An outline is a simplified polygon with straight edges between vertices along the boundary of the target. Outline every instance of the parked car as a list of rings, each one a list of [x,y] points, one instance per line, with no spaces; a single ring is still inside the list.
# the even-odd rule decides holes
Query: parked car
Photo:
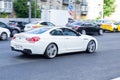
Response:
[[[0,27],[9,29],[10,33],[10,36],[14,36],[13,35],[20,32],[20,28],[18,27],[16,27],[10,26],[2,22],[0,22]]]
[[[7,40],[10,36],[10,31],[8,29],[0,27],[0,40]]]
[[[101,26],[100,27],[105,31],[115,32],[118,31],[118,27],[114,22],[116,21],[110,20],[106,20],[102,19],[104,20],[97,20],[96,22],[100,24]]]
[[[27,31],[37,28],[44,26],[56,26],[54,24],[50,22],[40,21],[36,21],[25,25],[24,31]]]
[[[68,24],[65,26],[70,27],[78,32],[80,32],[82,34],[96,34],[97,32],[98,35],[102,35],[103,34],[103,30],[104,29],[100,28],[100,25],[96,23],[88,22],[83,22],[78,21],[74,22],[68,25]]]
[[[44,26],[46,27],[42,27],[29,31],[17,34],[15,34],[11,41],[11,45],[10,45],[12,50],[15,51],[19,51],[23,53],[24,55],[28,54],[26,55],[33,54],[40,54],[44,55],[48,58],[53,58],[58,54],[68,53],[72,52],[85,51],[89,53],[94,53],[96,50],[98,45],[97,42],[96,38],[95,38],[91,36],[86,35],[82,35],[79,33],[78,32],[66,27],[50,27]]]
[[[116,31],[120,32],[120,21],[118,22],[113,23],[117,26],[117,27]]]
[[[101,26],[101,28],[105,31],[115,32],[118,31],[118,26],[113,23],[102,23]]]
[[[22,21],[18,21],[10,20],[8,23],[8,25],[16,27],[19,27],[22,33],[24,31],[25,25],[29,23],[29,22]]]

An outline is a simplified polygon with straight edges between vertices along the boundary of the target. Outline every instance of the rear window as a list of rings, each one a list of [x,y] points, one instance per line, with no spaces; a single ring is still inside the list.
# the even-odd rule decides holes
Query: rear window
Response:
[[[41,34],[49,30],[50,29],[52,28],[48,27],[50,28],[44,28],[46,27],[42,28],[36,29],[26,32],[26,33],[33,34]]]
[[[12,25],[16,24],[14,23],[16,22],[10,22],[7,24]]]

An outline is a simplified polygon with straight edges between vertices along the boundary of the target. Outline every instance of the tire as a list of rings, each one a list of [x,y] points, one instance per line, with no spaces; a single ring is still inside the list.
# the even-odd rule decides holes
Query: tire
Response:
[[[98,35],[103,35],[103,30],[101,28],[98,32]]]
[[[13,30],[12,32],[12,36],[15,36],[13,35],[20,32],[17,30]]]
[[[45,54],[44,55],[48,58],[50,59],[55,57],[58,53],[58,49],[56,45],[57,44],[52,43],[48,45],[45,51]]]
[[[82,29],[81,34],[86,35],[86,31],[84,29],[83,31]]]
[[[0,39],[3,40],[7,40],[8,38],[8,37],[7,33],[3,32],[0,36]]]
[[[96,44],[94,40],[90,40],[92,41],[88,41],[90,42],[88,43],[86,52],[90,53],[94,53],[96,49]]]
[[[117,32],[117,28],[116,30],[114,27],[113,32]]]
[[[22,51],[22,55],[25,56],[30,56],[31,54],[23,52]]]

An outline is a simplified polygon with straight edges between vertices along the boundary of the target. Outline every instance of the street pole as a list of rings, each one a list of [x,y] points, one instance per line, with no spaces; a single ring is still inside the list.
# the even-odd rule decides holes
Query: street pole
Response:
[[[72,19],[73,15],[73,13],[74,5],[73,7],[74,3],[73,5],[74,1],[73,0],[69,0],[68,9],[69,13]]]
[[[77,6],[76,2],[78,1],[76,0],[75,0],[74,4],[75,8],[74,14],[75,12],[74,18],[76,19],[77,14],[76,10],[77,12],[77,7],[75,6]]]
[[[35,0],[35,7],[34,14],[34,18],[36,18],[36,10],[37,4],[37,0]]]
[[[31,22],[31,0],[29,0],[27,4],[29,6],[28,11],[29,9],[29,22]]]

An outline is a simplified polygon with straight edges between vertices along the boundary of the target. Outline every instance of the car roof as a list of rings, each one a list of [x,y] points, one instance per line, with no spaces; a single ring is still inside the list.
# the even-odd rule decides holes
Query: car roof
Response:
[[[11,20],[8,22],[14,22],[14,23],[18,22],[22,22],[29,23],[26,21],[17,21]]]

